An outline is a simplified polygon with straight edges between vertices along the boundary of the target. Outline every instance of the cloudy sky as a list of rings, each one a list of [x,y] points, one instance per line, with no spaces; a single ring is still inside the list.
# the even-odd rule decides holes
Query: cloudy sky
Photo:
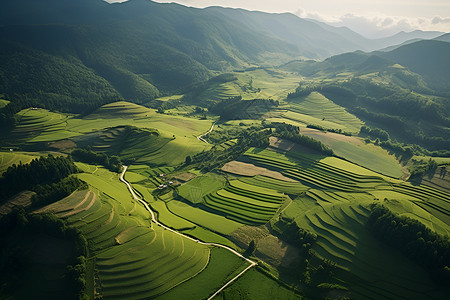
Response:
[[[202,8],[209,6],[221,6],[280,13],[281,12],[291,12],[305,18],[311,18],[326,22],[335,26],[346,26],[368,37],[379,37],[391,35],[400,31],[425,30],[436,30],[450,33],[450,0],[373,0],[369,1],[359,0],[237,0],[153,0],[157,2],[176,2],[184,5]],[[106,0],[110,2],[123,2],[123,0]]]

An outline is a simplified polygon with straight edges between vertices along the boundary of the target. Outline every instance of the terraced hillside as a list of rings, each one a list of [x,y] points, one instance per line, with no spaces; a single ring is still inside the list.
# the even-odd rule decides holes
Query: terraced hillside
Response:
[[[382,203],[398,214],[419,220],[433,230],[447,236],[450,232],[450,198],[447,193],[427,186],[414,186],[405,182],[386,177],[333,157],[323,158],[316,156],[290,152],[282,153],[254,148],[246,152],[242,159],[258,166],[277,171],[309,188],[294,199],[282,212],[282,216],[296,221],[299,227],[315,233],[318,237],[312,248],[317,257],[330,260],[337,264],[336,277],[343,281],[356,299],[379,298],[397,299],[426,298],[438,299],[447,293],[444,287],[437,286],[426,272],[396,251],[383,244],[370,233],[366,225],[373,203]],[[254,184],[259,181],[276,183],[276,179],[258,176],[251,178],[240,179]],[[287,182],[283,185],[296,186]]]
[[[184,238],[151,223],[148,212],[129,195],[124,185],[119,183],[117,175],[100,168],[92,173],[83,173],[78,176],[90,185],[90,189],[77,192],[61,201],[47,207],[42,210],[54,212],[58,216],[67,220],[69,224],[78,228],[85,235],[89,242],[96,258],[96,267],[98,271],[97,283],[103,296],[108,299],[130,299],[155,297],[201,272],[208,265],[210,251],[208,247]]]
[[[172,116],[155,113],[157,111],[138,105],[122,101],[104,105],[92,114],[85,116],[77,116],[51,112],[43,109],[26,109],[17,114],[18,122],[8,138],[14,140],[13,145],[33,147],[42,142],[53,142],[70,140],[81,146],[94,146],[97,150],[121,156],[124,160],[153,165],[176,165],[183,162],[186,156],[192,155],[207,149],[211,146],[200,141],[195,137],[205,132],[211,127],[211,121],[179,116]]]
[[[211,194],[205,195],[204,202],[206,206],[225,214],[229,218],[245,224],[254,225],[267,223],[276,213],[286,198],[283,194],[274,190],[245,183],[237,180],[233,180],[223,189]]]

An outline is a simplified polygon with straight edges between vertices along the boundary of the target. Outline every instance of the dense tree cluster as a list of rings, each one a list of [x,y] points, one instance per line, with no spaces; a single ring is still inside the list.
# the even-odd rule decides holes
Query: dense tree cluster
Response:
[[[28,243],[19,241],[35,236],[47,235],[62,241],[70,242],[72,253],[68,260],[68,264],[66,273],[64,277],[58,280],[54,284],[62,285],[66,287],[66,299],[87,299],[86,290],[85,273],[86,267],[85,258],[88,254],[88,246],[87,241],[84,237],[76,228],[67,226],[62,220],[51,214],[28,214],[22,209],[15,209],[10,213],[0,218],[0,231],[3,233],[0,236],[0,243],[2,246],[0,250],[0,276],[2,284],[0,291],[0,298],[8,298],[8,295],[13,295],[16,289],[24,287],[23,274],[27,269],[31,261],[30,256],[33,254]]]
[[[353,133],[344,131],[341,129],[331,129],[323,127],[323,126],[311,124],[309,124],[305,127],[315,129],[326,132],[330,132],[340,134],[347,136],[352,136],[352,134]]]
[[[264,129],[254,126],[256,127],[251,127],[244,131],[241,131],[237,138],[238,139],[237,143],[223,150],[213,146],[211,150],[194,155],[189,162],[193,164],[198,164],[198,166],[204,173],[215,168],[220,167],[227,162],[234,160],[251,147],[257,147],[264,148],[269,145],[269,138],[272,133],[271,129]]]
[[[439,283],[446,284],[450,281],[450,240],[448,236],[443,236],[435,232],[417,220],[402,216],[395,215],[387,208],[381,205],[376,205],[371,212],[368,223],[369,228],[374,235],[376,237],[387,244],[392,246],[398,249],[411,259],[429,271],[434,279]]]
[[[436,96],[429,96],[429,90],[426,96],[413,92],[415,85],[403,88],[395,84],[380,84],[372,80],[359,77],[355,77],[342,83],[306,84],[300,84],[296,91],[288,95],[288,99],[307,96],[314,91],[319,92],[336,103],[346,108],[361,119],[372,123],[382,128],[391,136],[408,143],[418,144],[430,151],[436,151],[440,156],[449,155],[446,149],[450,149],[450,141],[447,134],[440,130],[441,126],[448,127],[450,123],[449,104],[444,98]],[[376,137],[383,141],[389,141],[384,133],[381,137]],[[375,135],[382,132],[373,132]]]
[[[390,137],[388,133],[384,130],[377,128],[371,128],[366,126],[362,126],[360,130],[360,134],[370,136],[374,138],[378,138],[381,141],[386,141],[390,139]]]
[[[50,154],[46,157],[42,157],[33,160],[27,164],[12,165],[3,173],[3,177],[0,178],[0,199],[5,199],[17,192],[27,189],[29,189],[38,184],[47,184],[56,182],[70,175],[79,171],[70,158],[59,156],[54,156]]]
[[[118,156],[109,156],[104,153],[97,153],[89,149],[76,149],[71,152],[71,156],[72,156],[74,160],[81,161],[87,163],[91,163],[98,164],[102,165],[110,170],[110,171],[119,173],[122,169],[122,162]]]
[[[294,245],[298,246],[302,250],[303,254],[307,254],[309,250],[317,239],[317,235],[315,233],[311,232],[299,227],[295,220],[285,217],[281,216],[279,220],[272,225],[273,229],[286,241]]]
[[[299,127],[288,124],[282,123],[271,123],[264,126],[275,128],[275,135],[281,138],[287,139],[291,141],[312,149],[317,151],[322,154],[332,156],[334,152],[329,148],[319,141],[304,135],[301,135]]]
[[[220,115],[221,119],[225,120],[240,119],[250,119],[259,117],[259,114],[262,114],[273,108],[278,106],[279,102],[275,100],[269,99],[264,99],[242,100],[242,96],[238,96],[224,100],[212,106],[209,110],[214,113]]]
[[[63,198],[69,196],[73,192],[78,189],[82,187],[87,187],[87,184],[76,177],[70,176],[63,179],[58,182],[45,185],[37,185],[32,188],[35,193],[31,199],[33,206],[37,207],[46,205],[57,201]]]

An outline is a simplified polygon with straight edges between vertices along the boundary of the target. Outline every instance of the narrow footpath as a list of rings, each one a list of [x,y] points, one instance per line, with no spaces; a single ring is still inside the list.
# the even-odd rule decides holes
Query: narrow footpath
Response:
[[[241,254],[233,249],[227,246],[220,244],[203,242],[199,240],[183,234],[173,229],[168,227],[161,223],[157,220],[154,213],[149,206],[143,199],[139,198],[137,194],[134,191],[130,183],[127,182],[124,178],[124,176],[128,167],[123,165],[123,171],[120,176],[120,180],[126,184],[128,189],[135,200],[139,201],[146,209],[150,213],[152,218],[152,222],[161,227],[176,234],[193,241],[200,244],[204,245],[213,246],[219,247],[227,250],[238,256],[251,264],[245,269],[226,283],[218,290],[214,294],[208,298],[208,300],[212,299],[223,290],[236,280],[251,268],[257,265],[257,263],[245,257]],[[211,132],[213,128],[215,123],[213,123],[209,132]]]

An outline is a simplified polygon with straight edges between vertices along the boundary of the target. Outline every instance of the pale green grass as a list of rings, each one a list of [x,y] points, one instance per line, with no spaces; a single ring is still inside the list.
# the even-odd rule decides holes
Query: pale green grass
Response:
[[[147,177],[144,176],[133,172],[127,171],[125,175],[125,179],[129,182],[131,183],[135,183],[147,180]]]
[[[402,167],[394,155],[391,155],[385,150],[372,144],[365,144],[360,137],[346,137],[331,133],[325,133],[318,130],[306,129],[301,133],[320,141],[333,150],[336,155],[344,158],[354,163],[372,170],[379,173],[397,178],[400,178],[403,174]]]
[[[225,178],[221,177],[211,173],[206,175],[197,177],[179,187],[178,188],[178,194],[185,199],[193,203],[199,203],[203,202],[203,197],[208,194],[216,191],[220,189],[225,186]]]
[[[228,287],[221,293],[222,299],[240,299],[242,295],[246,295],[247,299],[258,299],[262,300],[267,299],[267,300],[278,299],[306,299],[301,296],[283,286],[274,280],[261,273],[255,269],[251,269],[241,277],[232,285]]]
[[[226,218],[222,216],[205,211],[199,208],[194,207],[179,201],[173,200],[167,203],[168,209],[175,214],[196,224],[218,233],[225,235],[230,233],[242,226],[242,224]]]
[[[152,209],[157,213],[158,220],[165,225],[178,230],[182,229],[191,228],[195,227],[195,224],[184,219],[171,212],[167,207],[165,202],[161,201],[155,201],[150,204]]]
[[[67,122],[70,116],[58,113],[54,113],[44,109],[25,109],[16,114],[17,121],[15,127],[12,132],[14,138],[18,140],[24,140],[32,142],[54,141],[72,137],[79,135],[79,133],[68,130],[67,126]]]
[[[14,164],[19,165],[20,163],[25,164],[29,163],[30,161],[43,155],[35,152],[24,152],[20,151],[9,152],[11,151],[6,152],[0,151],[0,176],[2,175],[4,171],[6,171],[8,167],[13,165]]]
[[[248,264],[240,258],[226,250],[221,248],[213,248],[211,251],[211,256],[209,264],[204,271],[192,279],[178,286],[161,296],[157,297],[158,300],[184,299],[189,300],[206,299],[221,287],[234,276],[244,269]]]
[[[353,115],[349,113],[342,107],[336,104],[318,92],[312,92],[309,96],[289,100],[290,111],[284,115],[287,118],[303,122],[304,123],[318,125],[331,129],[341,129],[350,132],[358,133],[363,123],[363,122]]]
[[[0,109],[4,108],[6,106],[11,102],[7,100],[0,99]]]
[[[167,102],[165,101],[174,100],[179,100],[184,96],[182,95],[172,95],[170,96],[160,97],[155,99],[155,100],[160,101]]]
[[[84,173],[76,175],[89,184],[90,190],[76,193],[44,209],[52,211],[62,218],[67,219],[69,224],[78,228],[88,240],[96,260],[96,267],[101,284],[103,297],[108,298],[134,299],[139,298],[153,298],[164,293],[179,284],[199,274],[207,265],[209,261],[209,248],[175,234],[151,223],[149,214],[142,205],[133,200],[125,185],[118,180],[118,174],[112,173],[104,169],[94,166],[88,169],[93,173]]]

